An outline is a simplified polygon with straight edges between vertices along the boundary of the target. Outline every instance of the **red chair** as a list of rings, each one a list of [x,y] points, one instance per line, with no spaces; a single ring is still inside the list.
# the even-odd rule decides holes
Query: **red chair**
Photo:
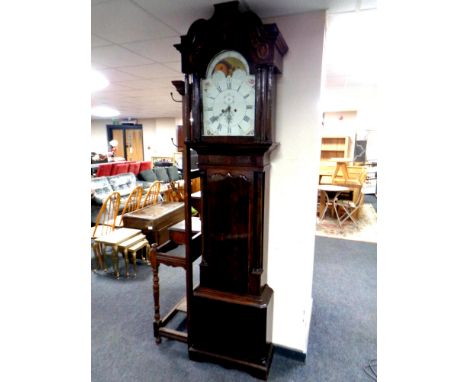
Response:
[[[115,163],[113,167],[112,168],[111,175],[116,175],[124,173],[127,173],[128,171],[129,164],[125,162],[123,163]]]
[[[139,172],[141,172],[147,170],[151,170],[153,167],[153,163],[150,161],[143,161],[145,162],[140,162],[140,167]]]
[[[135,174],[136,177],[140,171],[140,162],[131,162],[133,163],[129,163],[128,172],[131,172]]]
[[[102,163],[104,164],[100,164],[96,173],[96,177],[109,176],[111,175],[112,168],[113,164],[111,163]]]

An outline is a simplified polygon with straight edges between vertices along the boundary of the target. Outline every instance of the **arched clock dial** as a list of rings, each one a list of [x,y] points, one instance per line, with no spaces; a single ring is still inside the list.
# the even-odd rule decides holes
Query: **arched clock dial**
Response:
[[[213,59],[208,68],[207,73],[207,78],[202,81],[203,125],[203,135],[208,136],[254,136],[255,116],[255,76],[247,74],[248,66],[244,59],[239,53],[232,51],[223,51]]]

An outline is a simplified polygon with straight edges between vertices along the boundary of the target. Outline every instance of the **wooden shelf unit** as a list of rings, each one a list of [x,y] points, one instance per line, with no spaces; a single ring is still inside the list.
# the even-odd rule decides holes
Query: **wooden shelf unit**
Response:
[[[348,158],[349,156],[351,142],[349,136],[323,136],[321,143],[321,161],[327,161],[333,158]]]

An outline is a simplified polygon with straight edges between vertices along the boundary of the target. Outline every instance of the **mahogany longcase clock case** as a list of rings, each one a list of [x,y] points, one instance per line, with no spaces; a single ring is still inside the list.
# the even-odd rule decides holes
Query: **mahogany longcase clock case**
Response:
[[[215,12],[209,20],[200,19],[194,22],[176,47],[181,53],[187,101],[184,109],[185,145],[197,151],[201,182],[202,258],[200,264],[200,284],[196,287],[188,300],[188,342],[190,359],[213,362],[245,370],[260,378],[267,379],[272,357],[271,330],[272,323],[273,291],[266,283],[265,258],[263,249],[264,233],[264,201],[268,188],[269,154],[274,147],[274,112],[276,76],[282,72],[282,58],[288,48],[276,24],[263,24],[259,17],[250,11],[240,11],[238,1],[214,4]]]

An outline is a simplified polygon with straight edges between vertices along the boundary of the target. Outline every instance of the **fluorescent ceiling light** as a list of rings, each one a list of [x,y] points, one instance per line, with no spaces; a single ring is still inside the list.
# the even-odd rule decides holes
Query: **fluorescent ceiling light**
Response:
[[[109,85],[109,82],[105,76],[93,69],[91,69],[91,92],[95,92],[99,90],[101,90],[105,88]]]
[[[91,115],[97,117],[114,117],[120,115],[120,112],[117,110],[107,106],[96,106],[91,109]]]

